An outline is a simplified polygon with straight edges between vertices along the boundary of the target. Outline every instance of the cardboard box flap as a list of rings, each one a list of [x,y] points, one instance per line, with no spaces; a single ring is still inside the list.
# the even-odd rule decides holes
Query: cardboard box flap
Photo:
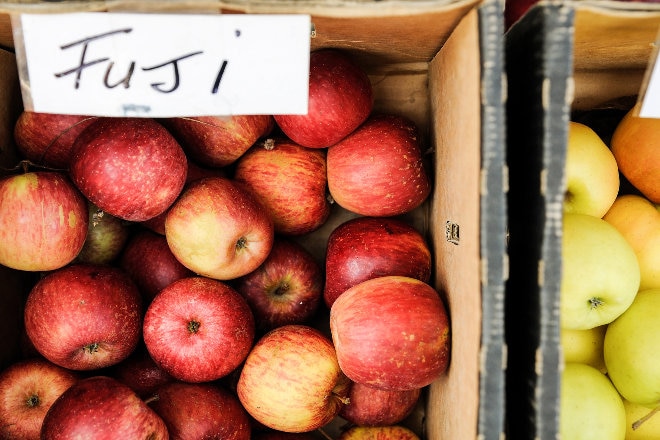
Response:
[[[617,97],[637,95],[642,87],[649,63],[652,59],[660,29],[660,5],[651,3],[611,2],[588,2],[573,2],[575,12],[574,23],[574,49],[573,54],[575,89],[573,108],[588,109],[602,105]]]
[[[660,24],[660,5],[618,1],[539,2],[504,35],[509,89],[507,108],[507,158],[510,178],[509,209],[517,213],[510,218],[510,277],[507,286],[506,308],[509,361],[507,368],[507,413],[517,415],[509,419],[507,436],[513,438],[558,438],[562,360],[559,315],[562,262],[561,250],[566,153],[569,121],[583,110],[611,107],[634,99],[639,92],[648,66],[651,61]]]
[[[311,13],[314,26],[313,48],[336,47],[348,50],[368,72],[376,93],[375,109],[407,115],[418,124],[435,167],[435,192],[432,199],[413,218],[413,223],[430,237],[435,258],[434,282],[450,309],[454,337],[449,372],[430,386],[425,396],[423,414],[416,412],[412,415],[421,427],[423,438],[499,440],[503,437],[505,408],[503,370],[505,366],[504,321],[504,281],[508,274],[505,238],[506,234],[504,124],[505,80],[502,41],[502,0],[420,1],[273,1],[248,1],[107,1],[46,3],[0,1],[0,45],[13,49],[10,15],[14,12],[128,11],[132,10],[239,13]],[[335,216],[309,245],[322,253],[326,242],[321,238],[347,217]]]
[[[189,12],[256,13],[300,13],[311,14],[315,33],[312,43],[312,49],[329,46],[357,51],[368,58],[365,63],[429,62],[437,52],[462,16],[479,4],[479,0],[441,1],[359,1],[355,2],[287,1],[167,1],[124,1],[59,2],[55,3],[19,2],[0,2],[0,46],[13,47],[11,33],[7,34],[9,14],[17,12],[43,13],[89,11],[112,11]]]

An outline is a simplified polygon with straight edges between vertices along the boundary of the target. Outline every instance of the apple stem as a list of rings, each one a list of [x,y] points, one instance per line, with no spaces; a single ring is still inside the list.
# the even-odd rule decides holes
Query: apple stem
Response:
[[[148,404],[152,402],[157,401],[159,400],[159,396],[156,392],[156,394],[154,394],[144,400],[145,403]]]
[[[632,429],[635,430],[639,428],[642,424],[648,420],[653,416],[659,411],[660,411],[660,405],[658,406],[657,406],[653,409],[647,414],[632,424]]]
[[[317,431],[325,438],[329,440],[333,440],[333,438],[326,433],[322,428],[319,428]]]

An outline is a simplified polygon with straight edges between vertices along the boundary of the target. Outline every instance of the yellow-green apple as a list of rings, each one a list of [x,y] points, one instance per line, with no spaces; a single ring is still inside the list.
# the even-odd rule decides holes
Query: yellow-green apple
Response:
[[[36,350],[47,359],[56,364],[72,370],[93,370],[114,365],[127,358],[134,350],[140,341],[142,320],[142,301],[137,287],[126,273],[120,269],[109,265],[95,265],[82,263],[67,266],[49,273],[39,280],[29,292],[24,311],[25,330]]]
[[[326,150],[304,147],[284,137],[274,137],[258,143],[239,158],[235,166],[234,179],[246,185],[252,193],[256,195],[265,207],[274,222],[275,232],[285,235],[303,235],[318,229],[329,218],[331,206],[327,195]]]
[[[284,134],[298,144],[312,148],[321,148],[328,147],[338,142],[352,132],[365,121],[372,111],[374,98],[371,82],[365,71],[345,52],[335,49],[322,49],[311,52],[309,61],[308,110],[306,114],[298,115],[274,115],[275,121]]]
[[[338,438],[338,440],[379,440],[383,439],[394,440],[419,440],[420,438],[416,433],[409,428],[399,425],[393,425],[389,426],[380,426],[376,427],[360,426],[352,426],[343,431]]]
[[[112,215],[128,221],[145,221],[163,213],[177,198],[184,186],[187,173],[187,161],[184,151],[171,134],[161,125],[151,118],[99,118],[84,129],[75,140],[71,150],[69,173],[73,181],[87,199],[104,211]]]
[[[162,418],[166,425],[170,438],[184,440],[213,439],[240,440],[249,440],[251,435],[251,422],[247,413],[236,396],[218,385],[209,383],[197,384],[174,381],[160,386],[156,391],[153,398],[148,401],[149,406]]]
[[[390,114],[373,115],[352,133],[328,149],[327,154],[327,175],[329,192],[336,203],[347,210],[366,216],[395,216],[409,212],[423,203],[431,192],[430,179],[423,160],[420,136],[416,125],[410,120],[402,116]]]
[[[386,390],[408,390],[423,387],[431,383],[444,373],[448,365],[450,344],[450,329],[448,313],[437,291],[428,284],[414,278],[399,276],[384,276],[364,281],[348,289],[337,298],[330,311],[330,329],[340,367],[350,380]]]
[[[271,330],[259,339],[248,356],[242,368],[237,384],[237,394],[241,402],[250,415],[258,422],[269,428],[285,432],[309,432],[324,426],[337,416],[346,399],[350,383],[339,367],[335,351],[330,339],[319,330],[305,325],[286,325]]]
[[[618,197],[604,216],[603,219],[614,226],[624,236],[635,252],[640,266],[640,290],[660,287],[660,211],[645,197],[635,194],[623,194]]]
[[[615,157],[620,171],[633,186],[654,203],[660,203],[660,161],[660,120],[653,118],[639,117],[637,111],[639,106],[635,106],[624,116],[617,126],[611,138],[610,147]]]
[[[626,416],[622,398],[619,394],[606,375],[589,365],[577,363],[567,363],[561,373],[559,428],[561,439],[585,439],[618,440],[624,439],[626,430]]]
[[[152,396],[156,389],[163,384],[176,380],[156,364],[150,356],[142,342],[131,354],[129,357],[110,368],[106,370],[107,374],[112,377],[127,385],[137,393],[141,398],[146,399]]]
[[[384,390],[360,383],[353,382],[348,395],[349,402],[341,410],[339,415],[351,423],[361,426],[390,426],[401,422],[412,412],[420,398],[421,388],[401,391]]]
[[[626,311],[614,321],[608,325],[604,341],[604,357],[608,375],[623,398],[633,403],[644,405],[650,408],[658,406],[660,402],[660,366],[657,361],[656,353],[660,350],[660,322],[657,318],[660,308],[660,289],[647,289],[639,292],[634,301]]]
[[[572,329],[586,329],[607,324],[612,321],[627,309],[634,299],[639,287],[640,275],[639,263],[632,247],[616,228],[601,218],[585,214],[564,213],[563,222],[561,279],[560,288],[560,327]]]
[[[194,275],[194,273],[178,261],[170,249],[165,236],[147,229],[136,231],[128,240],[117,262],[119,266],[127,272],[136,283],[146,302],[150,302],[160,290],[176,280]]]
[[[72,147],[73,143],[81,131],[94,121],[98,117],[83,115],[71,115],[36,112],[24,110],[19,116],[14,126],[13,136],[18,152],[26,159],[36,164],[64,170],[68,169]]]
[[[574,329],[560,328],[560,342],[563,354],[564,363],[581,363],[589,365],[604,373],[606,372],[603,353],[603,347],[605,332],[608,325],[603,325],[587,329]]]
[[[75,262],[97,264],[112,264],[121,253],[129,237],[129,227],[130,223],[104,212],[97,207],[92,203],[88,201],[88,209],[89,213],[88,222],[88,229],[85,241],[81,250],[75,260]]]
[[[328,238],[325,259],[325,281],[323,297],[327,306],[331,307],[338,296],[350,287],[368,279],[389,275],[398,275],[411,277],[426,282],[430,281],[432,259],[429,246],[422,234],[410,224],[400,219],[394,218],[358,217],[346,221],[333,229]]]
[[[565,166],[566,189],[563,207],[565,212],[587,214],[602,218],[614,201],[619,191],[619,170],[614,156],[609,148],[594,130],[587,125],[570,120],[569,126]]]
[[[161,121],[181,144],[189,158],[204,166],[215,167],[224,167],[233,163],[261,138],[268,135],[274,127],[275,123],[271,115],[235,115],[231,116],[206,116],[169,118]]]
[[[143,338],[150,355],[156,364],[176,379],[187,382],[196,383],[212,381],[228,375],[244,361],[252,346],[255,334],[254,318],[248,304],[243,297],[230,286],[220,281],[200,276],[179,279],[173,282],[160,291],[147,308],[143,324]]]
[[[221,280],[230,280],[250,273],[265,261],[272,247],[274,239],[274,229],[273,222],[261,202],[245,187],[229,178],[219,177],[209,177],[192,182],[169,210],[165,220],[165,235],[171,251],[182,264],[199,275]]]
[[[25,271],[48,271],[58,269],[72,262],[83,247],[88,228],[88,210],[86,200],[63,173],[47,171],[36,171],[7,176],[0,179],[0,264],[10,268]]]
[[[41,440],[78,439],[112,440],[121,439],[134,439],[167,440],[169,437],[165,423],[154,411],[127,386],[112,378],[100,375],[81,379],[65,391],[51,406],[44,419],[41,431]]]
[[[626,431],[625,440],[660,440],[660,416],[656,416],[655,413],[646,406],[630,402],[624,399],[623,401],[626,413]]]
[[[276,327],[288,324],[301,324],[308,323],[315,315],[320,305],[323,289],[323,272],[320,264],[311,253],[299,243],[282,236],[276,236],[272,249],[265,261],[254,271],[235,280],[231,285],[245,298],[253,312],[258,330],[270,330]]]
[[[0,439],[11,439],[38,440],[42,424],[46,413],[52,404],[58,397],[78,380],[78,376],[73,372],[40,358],[31,358],[15,362],[0,372]]]

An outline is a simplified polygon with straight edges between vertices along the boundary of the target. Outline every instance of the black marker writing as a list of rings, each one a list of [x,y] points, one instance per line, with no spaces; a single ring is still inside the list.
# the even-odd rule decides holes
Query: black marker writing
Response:
[[[142,68],[143,71],[149,71],[157,69],[171,64],[174,69],[174,83],[172,87],[167,90],[160,87],[165,83],[161,82],[157,83],[152,83],[151,86],[155,89],[161,92],[165,93],[169,93],[177,89],[179,85],[180,79],[178,61],[197,55],[202,54],[202,51],[199,51],[188,54],[182,56],[155,66]]]
[[[132,32],[132,28],[125,28],[89,37],[60,46],[61,50],[65,50],[80,45],[83,47],[79,63],[77,67],[55,74],[58,78],[75,73],[76,74],[74,88],[78,90],[82,72],[85,68],[110,60],[108,57],[100,58],[94,60],[88,61],[86,59],[87,50],[90,42],[111,36],[121,33],[128,33]],[[109,73],[110,67],[106,74],[106,78]]]

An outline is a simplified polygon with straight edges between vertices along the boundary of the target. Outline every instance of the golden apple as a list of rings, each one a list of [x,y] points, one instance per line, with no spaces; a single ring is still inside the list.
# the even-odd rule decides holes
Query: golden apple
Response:
[[[570,120],[565,163],[566,189],[564,201],[564,212],[579,213],[602,217],[614,201],[619,191],[619,172],[615,158],[611,151],[594,130],[588,126]]]
[[[617,126],[612,136],[610,146],[621,172],[633,186],[654,203],[660,203],[660,159],[660,119],[654,118],[642,118],[637,116],[637,105],[627,113]]]
[[[588,365],[576,363],[567,363],[561,375],[560,414],[559,418],[560,438],[565,439],[581,439],[620,440],[624,439],[626,428],[626,416],[622,398],[606,375]]]
[[[603,345],[605,333],[607,326],[603,325],[582,330],[560,328],[560,342],[565,363],[581,363],[589,365],[604,373],[606,372],[603,353]]]
[[[656,414],[646,406],[633,403],[624,399],[623,401],[626,413],[626,433],[625,440],[660,440],[660,414]]]
[[[644,197],[636,194],[626,194],[618,197],[602,219],[616,227],[631,245],[637,256],[640,267],[640,284],[639,291],[653,288],[660,288],[660,213],[654,204]]]
[[[587,329],[610,323],[627,309],[633,301],[638,290],[640,281],[640,270],[637,258],[631,246],[616,228],[602,219],[590,215],[565,213],[563,220],[562,255],[562,272],[560,288],[560,327],[571,329]]]
[[[608,325],[604,341],[604,357],[609,377],[623,398],[633,403],[655,408],[660,402],[660,363],[657,358],[660,350],[660,289],[649,289],[639,292],[630,307],[619,317]]]

